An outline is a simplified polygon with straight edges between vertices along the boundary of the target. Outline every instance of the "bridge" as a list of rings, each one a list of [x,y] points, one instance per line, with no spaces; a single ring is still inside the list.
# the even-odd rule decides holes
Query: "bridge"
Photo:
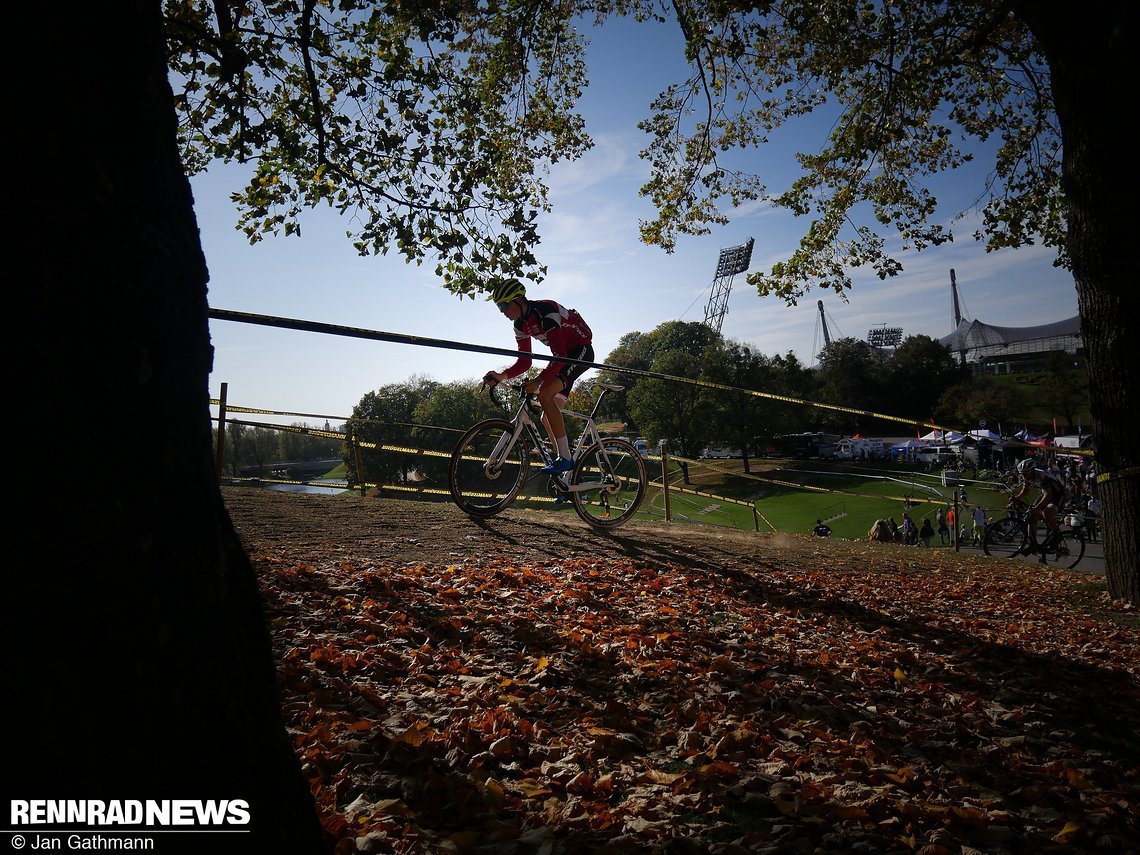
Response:
[[[270,462],[260,465],[251,465],[238,467],[235,474],[245,477],[270,476],[284,478],[292,480],[307,480],[321,476],[342,463],[342,459],[338,457],[318,460],[283,462]]]

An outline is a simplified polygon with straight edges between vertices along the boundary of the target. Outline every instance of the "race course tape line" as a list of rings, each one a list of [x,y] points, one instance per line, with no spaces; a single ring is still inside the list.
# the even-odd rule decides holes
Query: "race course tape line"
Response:
[[[904,500],[908,497],[877,496],[768,478],[749,473],[732,473],[739,477],[793,489],[863,498]],[[361,448],[382,452],[395,452],[415,456],[449,458],[453,457],[453,452],[442,451],[359,440],[351,441]],[[227,419],[228,423],[306,434],[348,442],[349,438],[339,433],[292,425],[270,424]],[[722,496],[670,486],[670,490],[713,498],[726,502],[756,508],[756,504]],[[704,462],[671,454],[671,460],[704,467],[728,474],[728,470]],[[937,500],[910,497],[910,501],[935,504]],[[281,480],[274,483],[299,484],[309,484],[305,482]],[[649,455],[649,460],[659,460],[659,456]],[[390,488],[413,491],[419,488]],[[535,501],[546,501],[542,497]]]
[[[643,370],[554,356],[460,342],[293,319],[211,308],[208,317],[215,319],[394,343],[483,353],[518,358],[522,357],[550,362],[557,362],[622,373],[653,379],[659,379],[707,388],[741,393],[772,400],[897,422],[911,426],[945,431],[951,429],[932,424],[885,414],[811,401],[716,383]]]

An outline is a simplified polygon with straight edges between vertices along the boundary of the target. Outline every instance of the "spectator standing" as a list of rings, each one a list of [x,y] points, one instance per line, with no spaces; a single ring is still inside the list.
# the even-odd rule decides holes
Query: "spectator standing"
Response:
[[[1096,542],[1098,535],[1099,526],[1100,506],[1099,498],[1094,494],[1088,497],[1088,501],[1085,507],[1085,527],[1090,541]]]
[[[912,518],[909,514],[904,512],[902,525],[903,541],[905,545],[912,546],[917,543],[917,528]]]
[[[975,505],[972,515],[973,528],[972,529],[972,545],[977,546],[982,545],[984,541],[986,522],[986,515],[984,510],[980,506]]]
[[[950,534],[950,545],[955,545],[958,540],[959,533],[957,530],[957,517],[954,508],[950,507],[947,511],[946,516],[946,520]]]
[[[920,539],[924,547],[930,548],[932,544],[932,539],[935,533],[930,521],[929,517],[924,517],[919,534]]]
[[[937,528],[941,544],[945,545],[949,543],[949,531],[945,512],[941,508],[936,513]]]

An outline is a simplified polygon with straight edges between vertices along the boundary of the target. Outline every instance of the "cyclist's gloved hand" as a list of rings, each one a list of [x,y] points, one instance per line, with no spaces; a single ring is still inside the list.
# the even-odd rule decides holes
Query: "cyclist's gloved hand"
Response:
[[[497,386],[496,385],[501,382],[499,373],[493,371],[489,371],[484,375],[483,380],[484,385],[491,387]]]

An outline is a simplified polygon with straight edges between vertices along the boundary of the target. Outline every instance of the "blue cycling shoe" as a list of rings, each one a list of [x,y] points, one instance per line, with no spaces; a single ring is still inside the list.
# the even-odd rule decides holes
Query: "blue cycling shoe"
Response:
[[[539,471],[540,473],[559,474],[569,471],[575,463],[571,460],[560,457],[556,457],[550,465],[542,467]]]

